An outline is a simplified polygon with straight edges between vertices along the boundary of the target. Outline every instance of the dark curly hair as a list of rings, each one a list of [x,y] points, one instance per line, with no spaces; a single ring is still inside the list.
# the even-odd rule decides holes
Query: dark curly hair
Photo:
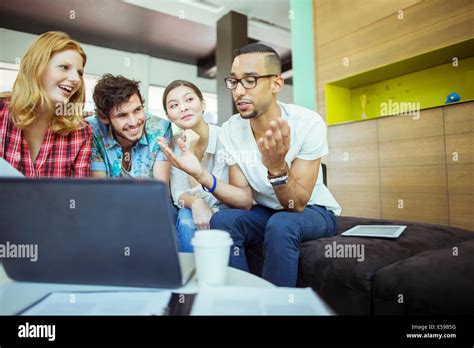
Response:
[[[124,102],[126,102],[135,94],[137,94],[143,106],[144,100],[141,95],[139,88],[140,81],[130,80],[120,75],[114,76],[111,74],[105,74],[97,83],[94,89],[93,95],[93,99],[96,107],[96,111],[98,115],[104,118],[109,118],[109,114],[112,108],[119,105]]]

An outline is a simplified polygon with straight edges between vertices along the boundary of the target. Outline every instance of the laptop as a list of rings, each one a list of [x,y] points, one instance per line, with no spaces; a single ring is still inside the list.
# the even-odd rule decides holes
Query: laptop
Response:
[[[167,186],[163,183],[153,180],[75,179],[50,179],[0,178],[0,252],[4,250],[0,260],[7,275],[12,279],[19,281],[166,288],[180,288],[190,277],[194,270],[193,254],[178,254],[174,219]]]

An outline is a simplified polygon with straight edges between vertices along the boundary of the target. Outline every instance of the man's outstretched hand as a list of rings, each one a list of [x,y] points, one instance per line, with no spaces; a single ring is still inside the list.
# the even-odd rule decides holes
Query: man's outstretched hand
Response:
[[[257,140],[257,144],[262,158],[263,163],[271,175],[278,175],[284,171],[286,167],[285,157],[289,150],[290,146],[290,128],[287,121],[280,117],[277,121],[270,122],[270,129],[266,131],[265,135]]]

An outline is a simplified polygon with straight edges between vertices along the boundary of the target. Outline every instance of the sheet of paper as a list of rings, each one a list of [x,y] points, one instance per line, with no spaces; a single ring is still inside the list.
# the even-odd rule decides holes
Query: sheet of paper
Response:
[[[267,288],[221,287],[202,287],[199,292],[193,305],[191,315],[330,315],[334,314],[326,304],[309,288],[287,288],[281,287]]]
[[[54,292],[50,294],[42,300],[25,311],[20,315],[164,315],[166,308],[171,297],[171,291],[106,291],[102,292]]]

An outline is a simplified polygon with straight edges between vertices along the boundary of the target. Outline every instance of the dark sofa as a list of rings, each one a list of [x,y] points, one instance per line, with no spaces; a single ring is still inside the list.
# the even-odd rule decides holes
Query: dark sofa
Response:
[[[338,315],[387,315],[400,314],[404,315],[429,314],[474,314],[474,232],[452,227],[419,223],[348,217],[337,217],[337,236],[302,243],[299,265],[298,286],[312,288],[329,304]],[[360,224],[386,224],[407,225],[407,230],[396,240],[378,238],[344,237],[340,233]],[[338,244],[364,245],[364,260],[359,262],[355,257],[349,258],[325,257],[325,250],[334,243]],[[251,272],[260,276],[263,263],[262,250],[261,246],[247,247],[247,256]]]

